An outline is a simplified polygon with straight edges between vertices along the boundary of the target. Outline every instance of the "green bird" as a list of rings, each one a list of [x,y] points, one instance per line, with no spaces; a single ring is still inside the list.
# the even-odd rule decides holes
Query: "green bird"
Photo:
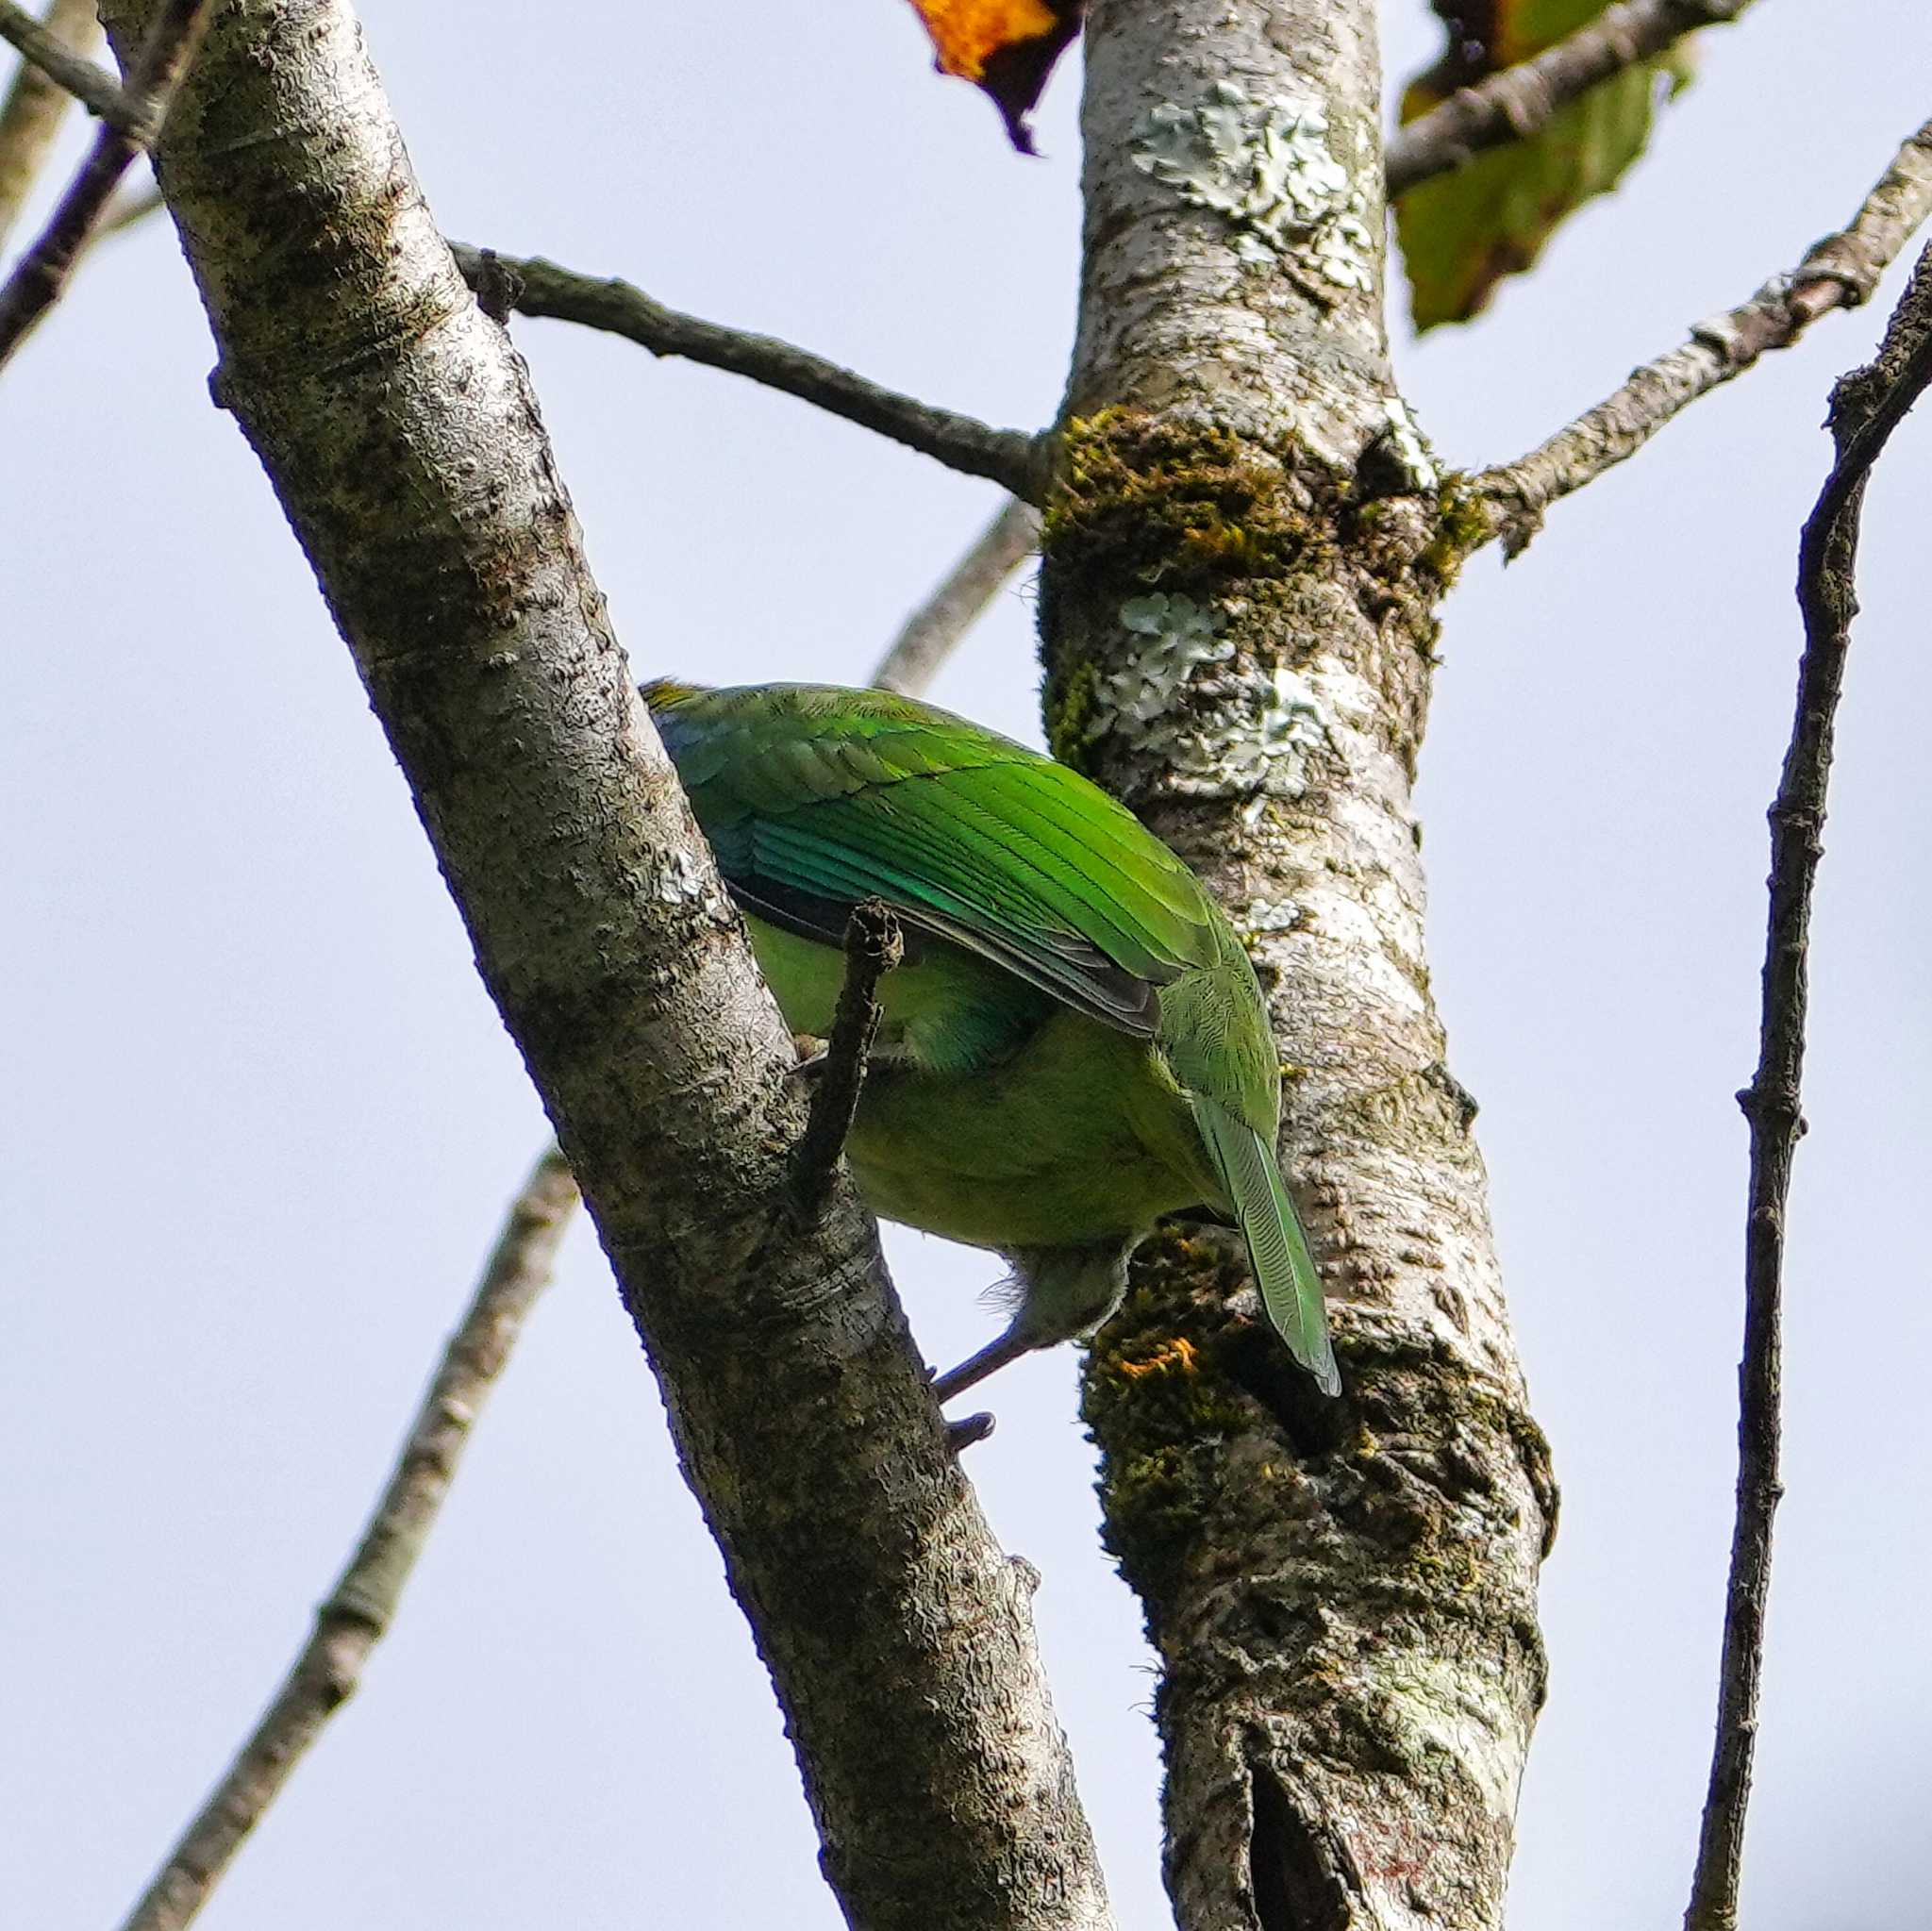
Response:
[[[943,1401],[1021,1355],[1091,1331],[1120,1304],[1131,1253],[1162,1215],[1205,1207],[1239,1221],[1266,1315],[1325,1393],[1340,1392],[1319,1278],[1275,1159],[1280,1071],[1253,968],[1225,919],[1190,870],[1114,799],[1057,761],[942,710],[882,691],[786,683],[708,691],[665,680],[642,690],[786,1020],[795,1033],[825,1038],[844,977],[843,938],[851,909],[869,897],[891,907],[905,933],[905,959],[880,980],[881,1024],[845,1152],[861,1192],[879,1216],[1005,1256],[1021,1293],[1008,1330],[934,1384]]]

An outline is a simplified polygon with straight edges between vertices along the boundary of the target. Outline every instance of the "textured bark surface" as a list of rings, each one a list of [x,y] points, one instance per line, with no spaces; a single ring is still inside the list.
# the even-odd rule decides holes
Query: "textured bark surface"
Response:
[[[1108,1540],[1142,1600],[1164,1669],[1157,1709],[1167,1756],[1168,1879],[1183,1931],[1500,1926],[1519,1777],[1545,1678],[1534,1589],[1556,1508],[1544,1444],[1528,1413],[1500,1288],[1468,1097],[1449,1074],[1423,951],[1424,888],[1409,791],[1426,711],[1437,605],[1478,523],[1437,472],[1394,392],[1381,324],[1380,75],[1371,1],[1096,0],[1089,21],[1084,302],[1060,477],[1046,516],[1042,611],[1054,748],[1113,787],[1212,881],[1253,945],[1286,1068],[1285,1167],[1328,1280],[1347,1395],[1324,1404],[1266,1333],[1242,1262],[1216,1237],[1171,1236],[1141,1250],[1129,1300],[1089,1360],[1086,1408],[1101,1446]]]
[[[825,1869],[852,1923],[871,1927],[1103,1926],[1108,1909],[1030,1633],[1027,1582],[993,1543],[951,1455],[866,1219],[842,1178],[815,1224],[795,1226],[781,1207],[787,1152],[804,1118],[790,1040],[761,982],[606,620],[521,360],[472,298],[424,203],[351,12],[332,0],[229,0],[171,118],[158,170],[221,349],[212,387],[259,454],[350,645],[474,941],[481,972],[537,1081],[657,1369],[682,1457],[778,1689],[824,1840]],[[151,9],[122,0],[106,10],[123,56]]]

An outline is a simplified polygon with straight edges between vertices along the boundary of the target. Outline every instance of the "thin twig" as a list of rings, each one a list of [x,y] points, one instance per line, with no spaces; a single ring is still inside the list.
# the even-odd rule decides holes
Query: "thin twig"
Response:
[[[1745,1267],[1745,1327],[1740,1375],[1739,1470],[1713,1757],[1685,1931],[1734,1931],[1757,1713],[1774,1510],[1779,1498],[1781,1277],[1789,1186],[1796,1143],[1805,1129],[1801,1111],[1810,900],[1822,847],[1834,725],[1856,608],[1855,570],[1859,517],[1866,479],[1892,431],[1932,380],[1932,248],[1923,254],[1875,360],[1836,386],[1829,416],[1838,458],[1801,541],[1797,591],[1805,630],[1793,728],[1770,821],[1772,859],[1759,1058],[1751,1085],[1737,1096],[1749,1124],[1751,1150]]]
[[[61,8],[52,8],[44,24],[10,0],[0,0],[0,38],[13,45],[24,60],[108,125],[138,135],[142,134],[143,113],[138,96],[123,90],[110,72],[75,51],[80,37],[56,19]],[[93,22],[94,8],[87,8],[89,24]]]
[[[165,207],[159,189],[151,183],[143,187],[124,189],[105,210],[93,239],[97,241],[124,233],[147,220]]]
[[[908,694],[926,689],[945,658],[1018,566],[1040,547],[1041,524],[1040,511],[1018,497],[1010,497],[926,601],[909,617],[880,664],[873,682],[880,688]]]
[[[1386,192],[1391,201],[1424,179],[1456,170],[1482,150],[1535,136],[1561,108],[1595,85],[1664,51],[1694,30],[1736,20],[1752,0],[1622,0],[1541,53],[1462,89],[1392,135],[1386,153]]]
[[[882,1016],[878,996],[879,980],[903,958],[903,941],[898,920],[881,900],[864,899],[853,907],[844,936],[844,977],[804,1130],[792,1151],[790,1182],[792,1208],[804,1220],[818,1214],[828,1195],[859,1101],[871,1051]]]
[[[195,1918],[235,1854],[336,1709],[355,1691],[369,1655],[388,1628],[404,1587],[445,1499],[472,1427],[531,1307],[546,1284],[578,1192],[562,1155],[553,1148],[541,1157],[513,1205],[472,1302],[449,1342],[360,1544],[317,1613],[315,1628],[257,1726],[123,1927],[123,1931],[179,1931]]]
[[[1612,395],[1517,461],[1484,471],[1473,480],[1490,520],[1487,540],[1501,538],[1507,556],[1517,556],[1539,530],[1546,508],[1633,455],[1685,406],[1751,367],[1763,353],[1790,346],[1820,315],[1865,301],[1918,225],[1932,212],[1932,121],[1908,139],[1846,228],[1813,245],[1793,272],[1774,277],[1745,304],[1693,327],[1690,341],[1637,370]]]
[[[0,244],[5,241],[44,164],[74,96],[31,60],[23,60],[0,107]],[[44,20],[37,25],[40,31],[77,56],[92,45],[99,31],[92,0],[51,0]],[[9,22],[19,10],[8,3],[0,23]]]
[[[998,482],[1017,495],[1036,501],[1044,489],[1035,437],[1020,430],[1001,429],[881,387],[834,362],[774,338],[732,329],[669,308],[621,278],[600,279],[572,272],[545,259],[502,257],[503,266],[523,279],[517,311],[534,318],[563,319],[623,336],[658,356],[682,358],[742,375],[800,398],[969,474]],[[458,263],[474,287],[482,271],[483,250],[453,243]]]
[[[210,13],[213,0],[162,0],[149,31],[127,72],[118,114],[107,117],[89,156],[41,236],[0,290],[0,368],[35,325],[58,299],[125,169],[162,124],[168,103]]]

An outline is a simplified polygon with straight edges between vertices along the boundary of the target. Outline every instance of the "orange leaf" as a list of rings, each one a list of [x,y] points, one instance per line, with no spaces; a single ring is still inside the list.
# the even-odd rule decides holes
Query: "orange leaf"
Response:
[[[1015,147],[1027,154],[1035,151],[1026,121],[1057,60],[1079,29],[1084,0],[911,0],[932,39],[939,71],[974,81],[995,102]]]

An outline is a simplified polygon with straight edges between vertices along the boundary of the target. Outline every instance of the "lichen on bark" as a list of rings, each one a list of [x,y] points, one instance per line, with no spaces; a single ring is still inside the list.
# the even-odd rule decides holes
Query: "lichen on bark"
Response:
[[[1424,961],[1419,835],[1409,796],[1426,719],[1441,597],[1479,533],[1461,478],[1441,472],[1396,391],[1381,324],[1379,244],[1360,283],[1256,272],[1253,229],[1170,166],[1136,165],[1134,137],[1155,97],[1177,154],[1235,84],[1247,103],[1317,100],[1321,137],[1379,236],[1378,67],[1371,0],[1291,0],[1236,12],[1208,0],[1112,0],[1091,16],[1086,109],[1088,218],[1080,341],[1045,525],[1041,603],[1048,730],[1056,751],[1124,796],[1215,889],[1252,950],[1286,1073],[1283,1162],[1328,1285],[1346,1397],[1325,1404],[1272,1342],[1238,1252],[1215,1233],[1168,1232],[1141,1248],[1126,1303],[1090,1355],[1084,1408],[1098,1445],[1108,1543],[1141,1597],[1163,1669],[1156,1708],[1166,1755],[1167,1875],[1182,1931],[1500,1926],[1518,1778],[1545,1679],[1534,1590],[1556,1498],[1507,1331],[1469,1098],[1451,1074]]]

